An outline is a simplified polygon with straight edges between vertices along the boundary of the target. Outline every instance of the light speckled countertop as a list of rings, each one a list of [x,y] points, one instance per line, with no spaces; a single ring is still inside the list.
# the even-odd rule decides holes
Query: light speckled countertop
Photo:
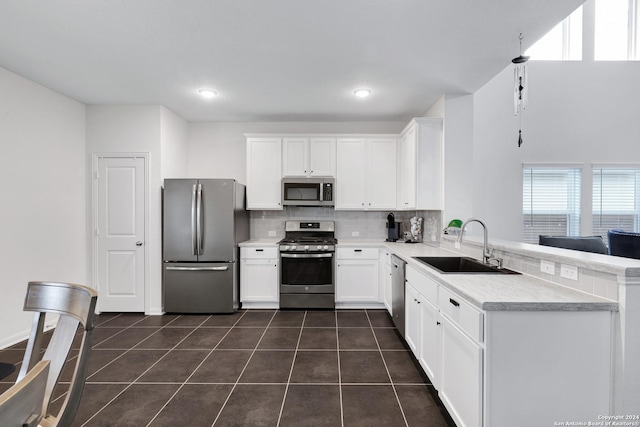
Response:
[[[618,311],[617,302],[595,296],[552,283],[529,275],[475,274],[442,274],[412,257],[417,256],[457,256],[458,254],[449,250],[423,244],[412,244],[368,241],[342,240],[338,245],[347,247],[364,246],[373,246],[384,247],[405,260],[407,264],[460,295],[479,308],[490,311]]]
[[[393,243],[376,240],[344,240],[339,240],[338,247],[375,247],[384,248],[407,261],[407,264],[466,299],[480,309],[488,311],[618,311],[617,302],[595,296],[552,283],[526,274],[518,275],[484,274],[443,274],[412,258],[416,256],[455,256],[459,254],[443,248],[422,244]],[[279,239],[262,239],[243,242],[239,246],[275,245]]]

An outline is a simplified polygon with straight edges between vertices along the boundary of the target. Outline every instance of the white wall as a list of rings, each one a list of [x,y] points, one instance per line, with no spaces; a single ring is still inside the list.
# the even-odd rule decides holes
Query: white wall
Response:
[[[182,177],[186,175],[188,163],[187,146],[188,126],[188,122],[164,106],[161,109],[161,179]]]
[[[243,133],[399,133],[407,123],[403,122],[216,122],[197,122],[189,124],[188,145],[188,177],[211,178],[233,178],[242,183],[246,184],[246,140]]]
[[[87,107],[87,135],[86,139],[88,158],[94,153],[149,153],[148,173],[149,195],[148,237],[146,243],[149,260],[149,268],[147,280],[149,293],[147,297],[147,303],[146,312],[154,314],[161,313],[161,189],[162,181],[161,168],[162,162],[161,158],[162,106],[100,106],[92,105]],[[91,177],[89,164],[86,177]]]
[[[592,163],[640,164],[640,109],[637,104],[640,94],[640,62],[576,62],[530,61],[528,73],[530,84],[529,108],[523,113],[523,146],[517,147],[518,120],[513,113],[512,89],[513,69],[508,67],[474,94],[474,158],[473,203],[474,215],[486,220],[493,238],[520,241],[521,236],[522,183],[521,172],[523,163],[556,163],[583,164],[588,174]],[[583,194],[590,195],[590,177],[583,177]],[[591,232],[583,227],[582,235]]]
[[[26,338],[34,315],[22,311],[27,282],[31,280],[65,281],[86,284],[85,169],[85,106],[77,102],[1,68],[0,69],[0,193],[2,199],[0,206],[0,326],[0,348]]]

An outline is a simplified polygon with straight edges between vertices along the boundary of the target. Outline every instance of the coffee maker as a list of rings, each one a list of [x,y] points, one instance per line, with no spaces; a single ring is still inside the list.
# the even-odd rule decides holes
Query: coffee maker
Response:
[[[395,217],[393,213],[389,213],[387,217],[387,221],[386,226],[388,234],[386,241],[389,242],[395,242],[400,239],[401,233],[401,222],[395,222]]]

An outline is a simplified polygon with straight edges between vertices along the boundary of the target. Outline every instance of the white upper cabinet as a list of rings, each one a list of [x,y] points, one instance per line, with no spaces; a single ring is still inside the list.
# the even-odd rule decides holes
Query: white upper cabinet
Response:
[[[336,139],[329,137],[288,137],[283,138],[282,157],[282,177],[334,177],[336,164]]]
[[[396,174],[397,142],[395,138],[341,138],[337,140],[336,198],[335,208],[345,210],[383,210],[396,208]]]
[[[281,138],[253,138],[247,138],[247,209],[274,210],[281,210],[281,176],[282,172],[281,163],[282,158],[281,145]]]
[[[399,142],[399,150],[398,163],[399,175],[397,191],[398,196],[397,205],[398,209],[443,210],[443,187],[444,183],[442,118],[417,118],[412,120],[402,132]]]

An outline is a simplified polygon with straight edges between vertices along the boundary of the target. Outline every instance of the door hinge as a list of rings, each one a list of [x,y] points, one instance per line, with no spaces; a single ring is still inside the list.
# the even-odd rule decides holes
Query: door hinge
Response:
[[[99,179],[100,178],[100,174],[99,171],[95,171],[95,179]]]
[[[95,234],[96,236],[100,236],[100,233],[99,228],[96,228],[95,230]]]

